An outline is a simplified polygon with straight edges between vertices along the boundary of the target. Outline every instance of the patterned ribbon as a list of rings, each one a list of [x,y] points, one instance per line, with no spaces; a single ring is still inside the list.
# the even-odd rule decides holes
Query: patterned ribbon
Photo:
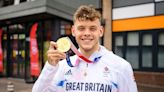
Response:
[[[68,38],[71,44],[71,49],[77,56],[83,60],[88,63],[93,63],[98,61],[101,57],[102,56],[99,56],[93,59],[92,61],[87,58],[80,53],[70,39],[67,37],[67,40]],[[79,64],[79,60],[77,59],[74,65],[71,63],[70,57],[68,52],[66,52],[66,59],[67,63],[70,67],[74,67],[78,65]]]

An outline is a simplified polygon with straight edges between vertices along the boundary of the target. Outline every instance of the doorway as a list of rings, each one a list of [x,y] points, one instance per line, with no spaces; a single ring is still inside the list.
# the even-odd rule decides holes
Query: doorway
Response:
[[[9,77],[24,78],[25,74],[25,35],[26,37],[25,32],[25,26],[22,24],[15,24],[13,25],[9,25],[7,31],[7,48],[6,46],[7,50],[7,73],[8,71],[7,76]]]
[[[16,77],[23,78],[25,73],[25,34],[19,34],[13,33],[15,34],[10,34],[10,47],[9,45],[10,49],[10,59],[9,63],[10,61],[9,65],[10,64],[9,66],[11,67],[10,71],[11,75],[9,76],[14,77]]]

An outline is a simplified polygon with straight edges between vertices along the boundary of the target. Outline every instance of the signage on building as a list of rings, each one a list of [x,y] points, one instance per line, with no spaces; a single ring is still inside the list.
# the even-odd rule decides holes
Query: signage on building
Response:
[[[40,71],[39,62],[39,57],[38,48],[36,36],[37,26],[38,28],[38,23],[36,23],[32,25],[30,33],[30,64],[31,76],[39,76]]]
[[[2,44],[2,35],[3,31],[4,30],[0,29],[0,72],[3,72],[3,57]]]

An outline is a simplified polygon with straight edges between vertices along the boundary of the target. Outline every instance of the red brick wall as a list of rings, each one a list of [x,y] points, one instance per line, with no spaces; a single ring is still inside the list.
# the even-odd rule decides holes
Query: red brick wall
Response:
[[[164,73],[149,72],[134,72],[134,75],[137,83],[142,84],[150,85],[155,86],[160,86],[164,87]]]

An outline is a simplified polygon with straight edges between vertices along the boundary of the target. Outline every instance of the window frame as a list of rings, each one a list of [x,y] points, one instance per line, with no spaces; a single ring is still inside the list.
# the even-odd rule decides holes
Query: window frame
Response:
[[[164,45],[159,45],[158,39],[159,41],[159,35],[160,33],[164,33],[164,29],[158,29],[156,35],[156,41],[157,39],[156,43],[157,49],[156,58],[156,62],[157,70],[161,72],[162,71],[164,71],[164,67],[162,68],[158,67],[158,57],[159,51],[159,47],[163,47],[164,49]]]
[[[140,68],[136,69],[133,70],[137,71],[149,71],[153,72],[151,71],[156,72],[164,72],[164,67],[162,68],[158,67],[158,58],[159,48],[161,45],[158,44],[159,36],[160,33],[164,33],[164,29],[154,29],[150,30],[146,30],[132,31],[117,32],[113,32],[112,41],[113,45],[112,43],[113,52],[115,53],[115,48],[116,48],[115,44],[116,36],[123,36],[123,41],[122,52],[123,56],[122,54],[123,57],[122,58],[126,59],[127,48],[130,46],[127,46],[127,40],[128,42],[127,35],[130,32],[138,32],[139,34],[139,42],[138,51],[139,51],[138,53],[139,57],[138,55],[139,61],[139,65],[138,67]],[[144,48],[142,47],[148,47],[150,46],[146,46],[142,45],[143,40],[143,36],[146,34],[151,34],[152,36],[152,45],[149,47],[153,48],[151,49],[152,55],[152,67],[143,67],[142,62],[143,64],[142,60],[143,50]],[[162,45],[163,49],[164,47],[164,45]]]

